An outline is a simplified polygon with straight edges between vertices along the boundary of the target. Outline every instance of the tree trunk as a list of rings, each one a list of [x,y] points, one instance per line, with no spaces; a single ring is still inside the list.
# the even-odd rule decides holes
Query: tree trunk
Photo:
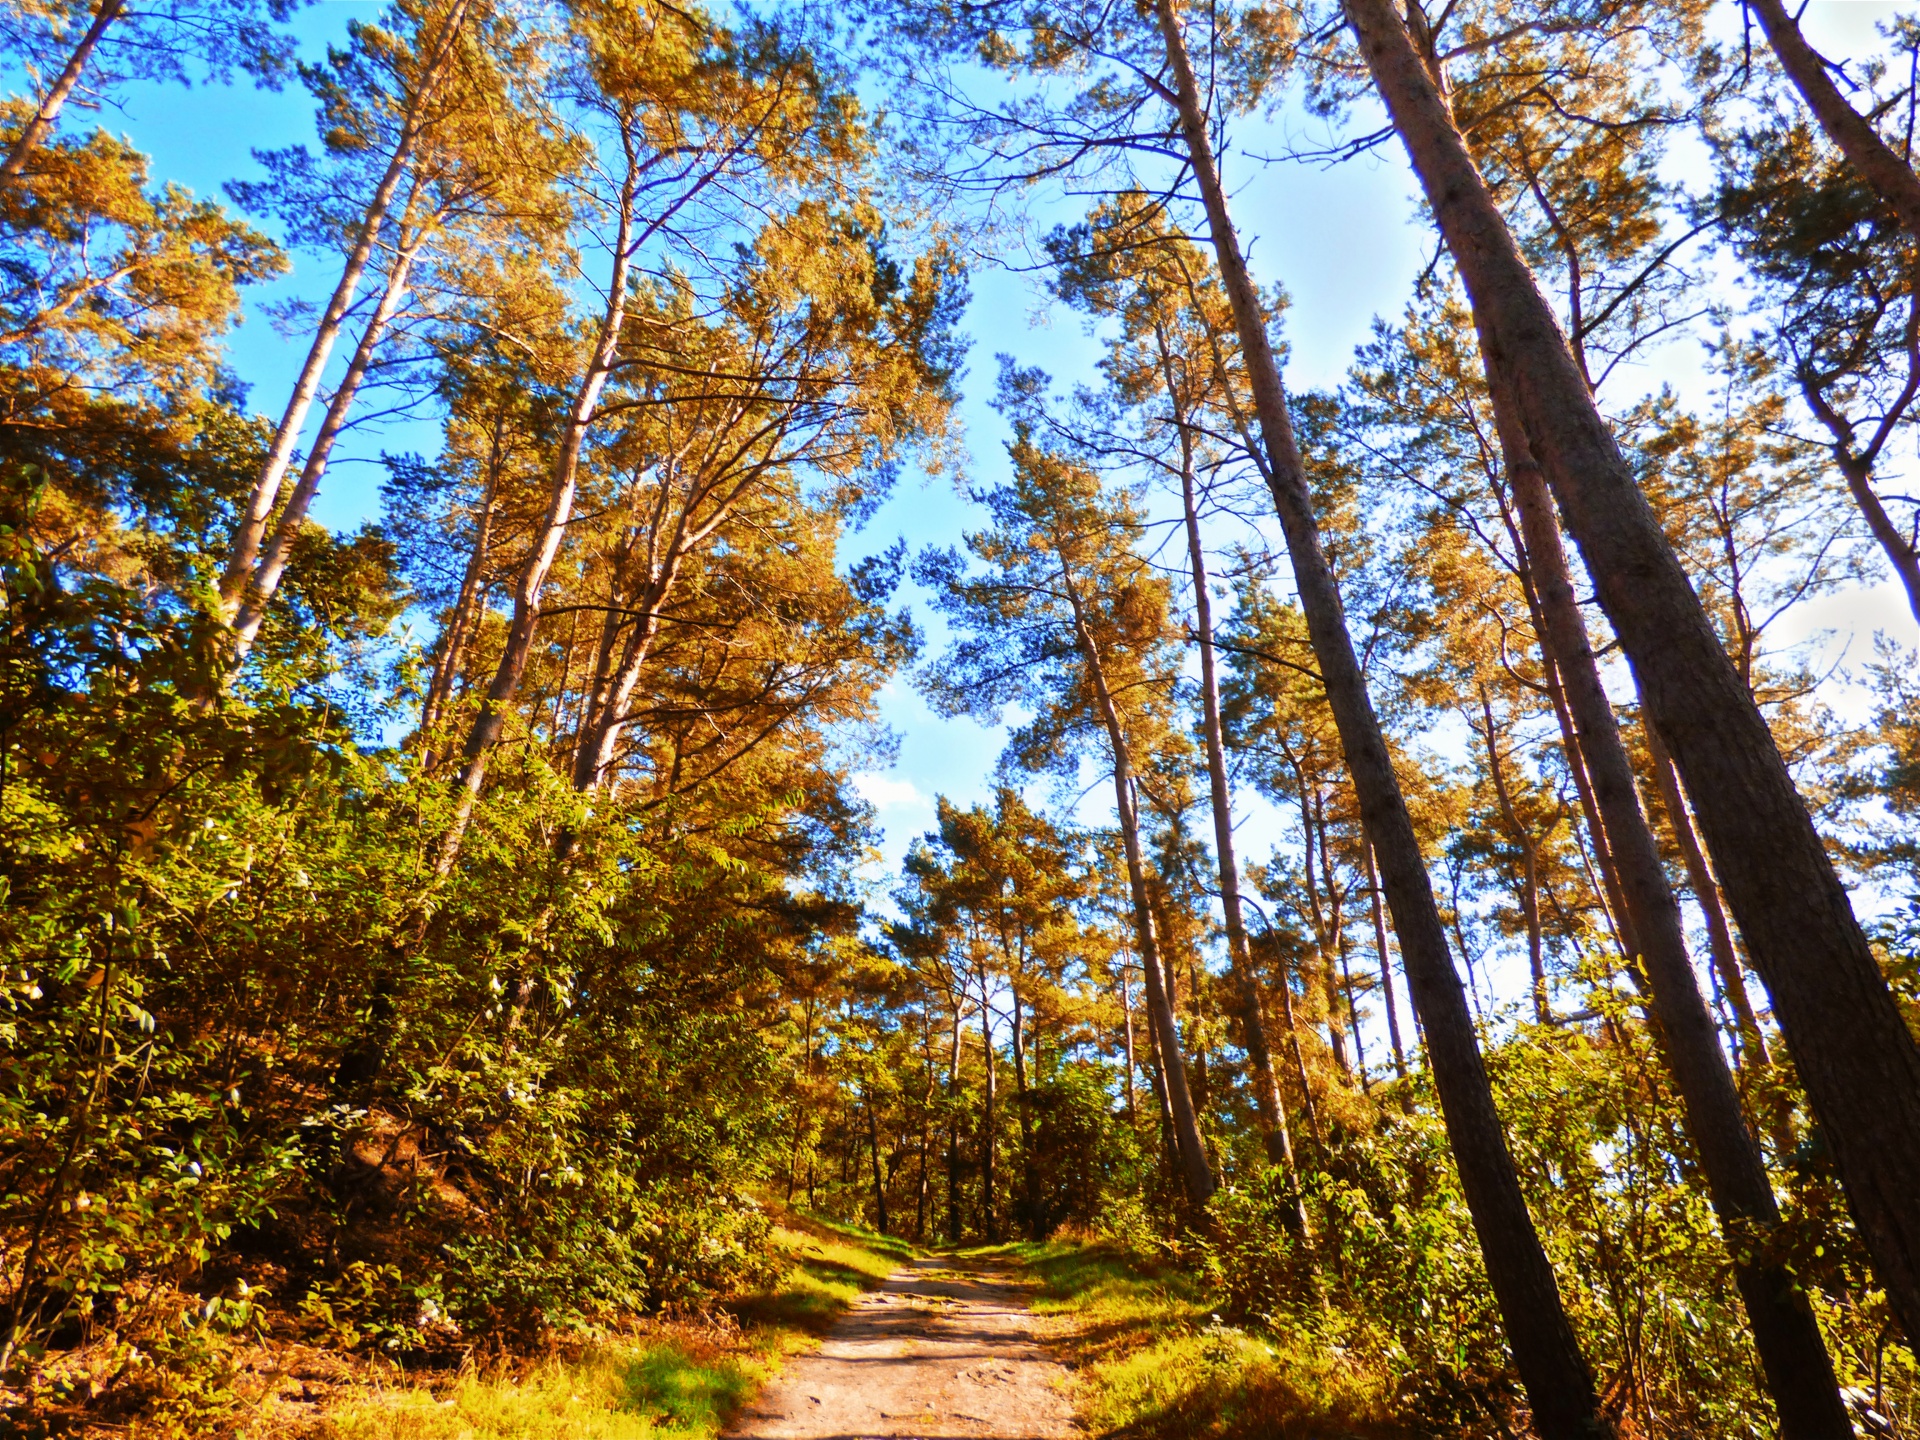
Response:
[[[614,366],[624,326],[634,221],[636,168],[630,165],[621,199],[606,306],[596,334],[594,348],[574,398],[552,468],[549,503],[515,587],[513,614],[506,643],[480,710],[468,734],[456,788],[456,809],[441,839],[435,874],[444,878],[454,864],[484,776],[487,757],[505,729],[507,712],[530,658],[540,613],[540,597],[571,518],[582,448],[597,415],[599,397]]]
[[[1705,921],[1711,958],[1735,1019],[1736,1031],[1748,1064],[1771,1065],[1765,1037],[1756,1017],[1718,886],[1701,846],[1668,754],[1654,725],[1643,725],[1655,782],[1684,861],[1690,884]]]
[[[1828,62],[1808,44],[1795,18],[1789,15],[1782,0],[1744,0],[1745,7],[1758,16],[1770,45],[1792,84],[1808,105],[1824,134],[1838,147],[1858,175],[1899,220],[1916,241],[1920,243],[1920,176],[1877,132],[1869,120],[1852,108],[1830,75]]]
[[[1746,1125],[1737,1090],[1687,951],[1681,913],[1663,867],[1657,842],[1641,808],[1633,773],[1577,602],[1546,486],[1510,402],[1502,374],[1493,379],[1496,417],[1546,631],[1538,638],[1560,672],[1579,747],[1622,884],[1631,926],[1660,1020],[1666,1057],[1683,1101],[1686,1122],[1723,1230],[1785,1440],[1845,1440],[1853,1431],[1817,1322],[1792,1273],[1785,1265],[1759,1258],[1773,1253],[1780,1217],[1760,1148]]]
[[[341,275],[326,306],[239,525],[219,585],[223,621],[234,615],[250,580],[293,453],[322,380],[325,368],[372,256],[389,208],[421,136],[422,115],[445,73],[464,21],[468,0],[454,0],[439,41],[402,118],[395,147],[369,202]]]
[[[485,570],[490,554],[492,529],[500,469],[499,448],[502,443],[503,418],[497,417],[480,508],[475,520],[475,535],[452,616],[442,642],[442,652],[435,666],[422,707],[420,730],[424,743],[423,766],[430,774],[437,758],[433,749],[471,631],[484,593]]]
[[[883,1171],[879,1133],[870,1090],[865,1097],[869,1138],[872,1160],[872,1176],[878,1232],[883,1235],[890,1234],[885,1175]]]
[[[1408,1073],[1397,1013],[1392,975],[1390,950],[1381,897],[1371,845],[1365,845],[1364,852],[1371,913],[1381,977],[1382,993],[1396,1075],[1399,1080],[1406,1081]]]
[[[1121,977],[1121,992],[1123,1011],[1123,1037],[1126,1068],[1125,1085],[1125,1106],[1130,1126],[1138,1128],[1135,1079],[1137,1066],[1131,1005],[1128,983],[1123,969]]]
[[[1080,594],[1062,556],[1062,574],[1073,612],[1077,644],[1089,672],[1112,752],[1116,802],[1133,904],[1136,935],[1145,981],[1148,1011],[1162,1060],[1162,1083],[1171,1118],[1184,1191],[1191,1205],[1204,1208],[1216,1186],[1206,1157],[1184,1066],[1178,1031],[1159,956],[1139,831],[1128,742],[1116,704],[1108,688],[1100,653],[1085,619]]]
[[[1485,684],[1480,685],[1479,692],[1489,764],[1489,772],[1504,821],[1522,853],[1523,871],[1519,902],[1527,934],[1532,1000],[1537,1023],[1545,1025],[1553,1022],[1544,958],[1543,932],[1540,910],[1537,842],[1521,820],[1506,782],[1498,746],[1498,732]]]
[[[948,1201],[947,1236],[950,1244],[958,1244],[962,1237],[960,1190],[960,1159],[958,1125],[960,1112],[962,1033],[963,1016],[961,1004],[956,1001],[952,1008],[948,1093],[947,1139],[947,1181]]]
[[[981,977],[982,1002],[980,1019],[984,1072],[981,1154],[983,1230],[987,1244],[999,1244],[1000,1236],[995,1190],[996,1128],[997,1121],[996,1110],[997,1091],[995,1057],[990,1025],[991,1013],[987,998],[987,984],[984,972]]]
[[[1511,374],[1518,417],[1638,679],[1648,714],[1673,753],[1736,920],[1772,998],[1773,1009],[1835,1160],[1858,1230],[1907,1335],[1920,1334],[1920,1056],[1763,717],[1743,684],[1581,377],[1555,320],[1390,0],[1343,0],[1373,77],[1406,147],[1472,301],[1489,367]]]
[[[1015,989],[1012,1002],[1012,1044],[1016,1085],[1016,1101],[1022,1144],[1022,1197],[1029,1239],[1039,1241],[1045,1238],[1039,1204],[1038,1174],[1033,1142],[1032,1112],[1027,1069],[1027,1049],[1023,1038],[1021,1001]]]
[[[1205,206],[1217,262],[1232,306],[1263,440],[1267,478],[1288,544],[1303,613],[1362,812],[1365,837],[1375,849],[1417,1013],[1423,1018],[1430,1062],[1456,1164],[1505,1329],[1543,1440],[1573,1440],[1605,1433],[1591,1375],[1564,1309],[1554,1274],[1526,1206],[1496,1108],[1459,976],[1454,966],[1418,840],[1347,629],[1335,580],[1320,545],[1316,522],[1258,292],[1247,272],[1214,161],[1204,111],[1171,0],[1156,0],[1155,10],[1175,79],[1180,125]]]
[[[1254,1096],[1269,1162],[1282,1168],[1289,1184],[1297,1186],[1292,1141],[1272,1062],[1258,988],[1252,968],[1239,888],[1228,772],[1222,722],[1207,569],[1198,518],[1189,430],[1183,425],[1179,428],[1183,509],[1195,609],[1195,632],[1201,667],[1202,727],[1207,762],[1219,884],[1233,993],[1254,1082]],[[1161,336],[1162,365],[1170,359]],[[1170,397],[1174,389],[1170,371],[1167,380]]]
[[[271,538],[237,597],[238,605],[232,624],[235,645],[227,667],[235,669],[250,651],[291,557],[291,552],[330,461],[332,449],[344,429],[359,388],[369,370],[375,353],[407,290],[411,269],[425,238],[425,228],[417,229],[412,244],[394,254],[380,298],[363,331],[346,371],[335,390],[294,489],[283,508]]]
[[[13,181],[21,174],[28,158],[43,144],[55,125],[100,40],[125,9],[125,0],[103,0],[93,19],[33,116],[0,165],[0,181]]]

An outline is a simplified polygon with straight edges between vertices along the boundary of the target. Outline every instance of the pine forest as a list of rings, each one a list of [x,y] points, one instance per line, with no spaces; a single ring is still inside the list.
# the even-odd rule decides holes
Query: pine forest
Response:
[[[1920,7],[1799,0],[0,0],[0,1435],[328,1440],[1411,1440],[1920,1440]]]

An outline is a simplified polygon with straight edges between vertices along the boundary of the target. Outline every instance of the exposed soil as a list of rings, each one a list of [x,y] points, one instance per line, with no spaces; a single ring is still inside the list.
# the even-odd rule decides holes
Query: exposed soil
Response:
[[[866,1295],[838,1322],[817,1352],[795,1360],[729,1430],[730,1440],[998,1440],[1064,1440],[1076,1434],[1067,1370],[1044,1352],[1042,1324],[1028,1308],[1027,1292],[1002,1272],[929,1257],[893,1274],[881,1289]]]

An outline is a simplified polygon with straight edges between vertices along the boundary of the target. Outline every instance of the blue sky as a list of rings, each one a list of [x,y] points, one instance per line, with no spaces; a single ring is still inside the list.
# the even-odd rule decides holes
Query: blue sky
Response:
[[[1283,282],[1291,294],[1289,383],[1297,390],[1337,384],[1376,315],[1395,316],[1433,251],[1398,149],[1333,167],[1238,162],[1232,170],[1237,217],[1261,283]],[[154,158],[153,176],[214,196],[224,181],[257,173],[251,150],[312,142],[312,101],[297,85],[277,94],[250,89],[137,86],[98,122],[127,133]],[[1066,384],[1088,376],[1098,348],[1074,316],[1049,312],[1032,278],[989,266],[976,271],[966,325],[973,346],[961,412],[970,447],[969,479],[991,484],[1002,471],[1004,429],[987,405],[1000,351],[1044,367]],[[897,765],[857,781],[880,814],[888,863],[931,821],[934,794],[970,801],[986,795],[1001,738],[978,724],[935,717],[902,676],[885,696],[885,717],[901,737]],[[323,296],[334,281],[334,261],[298,253],[291,276],[252,295],[249,320],[232,336],[231,359],[258,410],[277,412],[304,347],[304,337],[282,338],[259,314],[264,303],[292,295]],[[892,499],[847,547],[849,561],[904,537],[912,547],[953,542],[979,519],[950,483],[905,477]],[[314,513],[324,524],[348,529],[377,514],[380,451],[433,448],[434,428],[417,425],[355,435],[331,473]],[[1892,589],[1883,587],[1810,605],[1795,622],[1802,634],[1832,631],[1832,647],[1863,651],[1865,634],[1883,627],[1911,644],[1913,629]],[[1806,20],[1816,42],[1841,55],[1872,44],[1874,24],[1898,7],[1861,0],[1814,0]],[[299,14],[297,28],[310,55],[341,34],[351,19],[377,16],[378,0],[324,0]],[[1242,819],[1242,855],[1261,859],[1275,834],[1272,815],[1249,797]],[[1682,382],[1698,351],[1688,350],[1667,357]],[[923,605],[917,605],[935,648],[941,633]],[[1307,129],[1297,115],[1279,125]],[[1737,24],[1731,2],[1721,19]],[[1647,384],[1673,376],[1649,372]]]

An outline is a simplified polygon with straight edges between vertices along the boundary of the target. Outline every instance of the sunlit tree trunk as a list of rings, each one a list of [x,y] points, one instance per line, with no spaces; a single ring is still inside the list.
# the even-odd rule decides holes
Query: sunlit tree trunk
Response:
[[[453,867],[484,778],[487,757],[504,732],[509,708],[530,658],[545,585],[572,516],[582,449],[597,415],[599,399],[617,358],[627,312],[638,164],[631,154],[620,200],[605,307],[596,330],[593,348],[569,409],[551,470],[548,505],[534,533],[534,542],[516,582],[512,617],[502,655],[466,741],[456,788],[456,808],[442,836],[434,866],[436,875],[445,876]]]
[[[125,0],[103,0],[89,25],[31,118],[0,164],[0,181],[13,181],[23,172],[26,162],[50,135],[100,41],[125,10]]]
[[[1631,767],[1576,599],[1549,495],[1509,398],[1503,374],[1490,375],[1511,489],[1520,514],[1529,565],[1546,628],[1540,640],[1558,666],[1603,825],[1619,871],[1632,928],[1659,1016],[1665,1055],[1682,1098],[1687,1125],[1734,1260],[1737,1285],[1745,1305],[1786,1440],[1843,1440],[1853,1432],[1818,1325],[1789,1267],[1761,1258],[1774,1252],[1780,1216],[1759,1146],[1749,1131],[1711,1013],[1701,994],[1686,946],[1681,914],[1639,799]]]
[[[422,137],[425,113],[454,56],[469,0],[455,0],[445,19],[423,76],[410,94],[392,152],[369,200],[341,273],[310,342],[309,349],[237,527],[218,586],[224,619],[230,619],[239,609],[255,569],[270,520],[278,507],[284,479],[331,355],[375,251],[390,208]]]
[[[1181,426],[1183,509],[1195,610],[1195,636],[1200,653],[1203,739],[1206,753],[1220,895],[1228,948],[1231,983],[1252,1074],[1255,1102],[1270,1163],[1280,1166],[1296,1198],[1288,1217],[1304,1232],[1291,1134],[1273,1067],[1258,987],[1254,977],[1241,902],[1232,818],[1231,796],[1222,723],[1207,568],[1199,525],[1189,433]]]
[[[1920,1056],[1774,740],[1618,448],[1423,59],[1389,0],[1344,0],[1345,12],[1470,295],[1489,369],[1510,373],[1520,421],[1638,679],[1648,712],[1674,756],[1734,916],[1772,998],[1774,1012],[1833,1154],[1859,1232],[1906,1332],[1920,1335]]]
[[[1266,454],[1266,475],[1287,541],[1303,612],[1359,802],[1366,837],[1375,850],[1416,1009],[1423,1019],[1429,1059],[1460,1178],[1504,1326],[1543,1440],[1572,1440],[1605,1433],[1593,1381],[1562,1303],[1557,1281],[1526,1207],[1416,834],[1349,634],[1336,584],[1323,550],[1258,292],[1247,271],[1212,154],[1206,115],[1171,0],[1155,0],[1155,11],[1175,82],[1179,126],[1202,198],[1219,269],[1233,310]]]
[[[1133,905],[1136,935],[1145,981],[1148,1011],[1162,1061],[1161,1080],[1169,1111],[1184,1191],[1191,1205],[1202,1208],[1213,1195],[1215,1184],[1205,1153],[1186,1074],[1177,1026],[1157,944],[1134,795],[1133,772],[1126,733],[1105,676],[1103,660],[1087,622],[1077,586],[1063,557],[1062,577],[1073,612],[1077,644],[1091,680],[1111,748],[1117,809]]]

